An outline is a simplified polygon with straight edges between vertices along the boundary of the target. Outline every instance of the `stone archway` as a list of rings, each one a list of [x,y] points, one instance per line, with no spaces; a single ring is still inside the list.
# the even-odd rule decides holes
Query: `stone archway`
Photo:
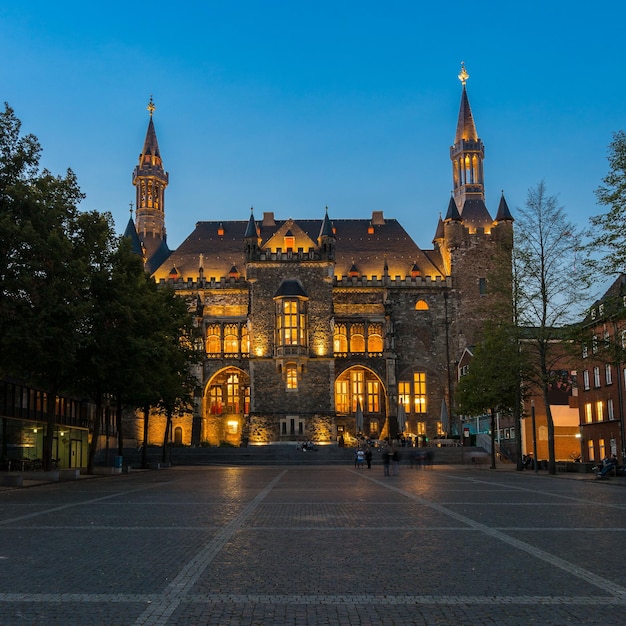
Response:
[[[338,438],[342,436],[345,443],[350,443],[357,437],[356,418],[359,404],[363,415],[363,424],[362,435],[367,438],[376,439],[382,438],[386,430],[387,408],[387,391],[384,383],[380,376],[372,370],[362,365],[354,365],[343,370],[335,379],[335,403],[336,421]]]
[[[248,373],[238,367],[226,367],[212,375],[206,384],[203,396],[203,411],[201,441],[213,445],[228,444],[239,446],[247,436],[247,423],[250,407],[250,379]]]

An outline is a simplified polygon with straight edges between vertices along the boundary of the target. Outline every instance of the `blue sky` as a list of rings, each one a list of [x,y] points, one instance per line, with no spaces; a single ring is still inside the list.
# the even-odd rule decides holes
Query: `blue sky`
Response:
[[[322,217],[327,204],[331,218],[366,218],[374,209],[399,220],[422,248],[430,248],[439,214],[446,212],[451,190],[450,146],[454,139],[461,89],[457,75],[463,60],[470,75],[467,88],[479,135],[486,146],[485,175],[488,208],[494,216],[502,189],[513,212],[525,203],[527,190],[543,178],[577,225],[587,227],[589,216],[603,212],[593,194],[608,170],[607,147],[615,131],[626,128],[626,87],[623,58],[623,25],[626,20],[626,3],[601,1],[577,11],[573,2],[530,0],[524,3],[474,2],[302,2],[235,0],[192,2],[100,3],[5,0],[0,7],[0,92],[22,121],[24,131],[37,135],[43,147],[42,164],[58,174],[71,166],[87,196],[82,208],[112,212],[119,232],[125,228],[134,194],[131,175],[143,143],[148,121],[147,104],[152,93],[157,108],[154,119],[164,164],[171,177],[165,204],[169,247],[177,247],[200,220],[247,219],[252,205],[257,217],[272,210],[278,219]]]

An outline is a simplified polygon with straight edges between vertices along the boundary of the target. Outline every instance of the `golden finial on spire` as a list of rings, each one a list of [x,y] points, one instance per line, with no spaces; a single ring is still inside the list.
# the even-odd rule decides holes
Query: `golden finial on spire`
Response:
[[[461,71],[458,76],[459,80],[461,81],[463,86],[465,86],[466,82],[469,77],[469,75],[467,71],[466,70],[464,62],[462,62],[461,65]]]
[[[149,104],[148,103],[147,109],[149,112],[150,117],[152,117],[153,114],[156,108],[156,107],[153,102],[153,97],[151,93]]]

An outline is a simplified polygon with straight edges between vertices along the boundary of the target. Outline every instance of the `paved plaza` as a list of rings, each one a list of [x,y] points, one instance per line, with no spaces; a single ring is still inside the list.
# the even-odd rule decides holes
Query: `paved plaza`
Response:
[[[398,624],[502,625],[623,624],[626,616],[626,527],[626,488],[617,481],[597,481],[587,476],[579,480],[525,472],[436,466],[431,470],[401,468],[398,476],[385,477],[381,466],[356,471],[352,466],[172,468],[0,491],[0,625],[273,625],[339,625]]]

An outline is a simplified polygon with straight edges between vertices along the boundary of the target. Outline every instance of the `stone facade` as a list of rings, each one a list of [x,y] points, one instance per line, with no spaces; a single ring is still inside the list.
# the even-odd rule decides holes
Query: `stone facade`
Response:
[[[263,444],[310,439],[320,443],[351,442],[357,435],[377,439],[402,433],[415,438],[433,437],[457,429],[440,423],[442,399],[451,410],[457,363],[465,349],[477,341],[485,316],[493,315],[495,294],[486,287],[495,265],[510,269],[513,222],[503,197],[494,220],[484,206],[482,143],[477,137],[464,84],[455,143],[451,151],[455,192],[445,219],[439,218],[431,250],[420,249],[396,220],[386,218],[380,210],[362,219],[331,219],[328,212],[320,219],[277,220],[271,212],[261,219],[200,221],[187,239],[156,267],[146,259],[154,279],[197,303],[197,321],[204,334],[206,358],[200,373],[202,394],[193,423],[184,427],[184,444]],[[164,189],[169,179],[165,172],[149,172],[161,182],[159,213],[151,212],[151,238],[165,232]],[[151,116],[144,152],[159,150]],[[144,233],[131,222],[126,234],[143,243]],[[405,424],[398,423],[399,404],[404,406]],[[143,188],[140,169],[133,182]],[[150,242],[151,248],[163,255],[163,247]],[[163,224],[152,223],[162,213]],[[157,439],[157,425],[149,434]]]

